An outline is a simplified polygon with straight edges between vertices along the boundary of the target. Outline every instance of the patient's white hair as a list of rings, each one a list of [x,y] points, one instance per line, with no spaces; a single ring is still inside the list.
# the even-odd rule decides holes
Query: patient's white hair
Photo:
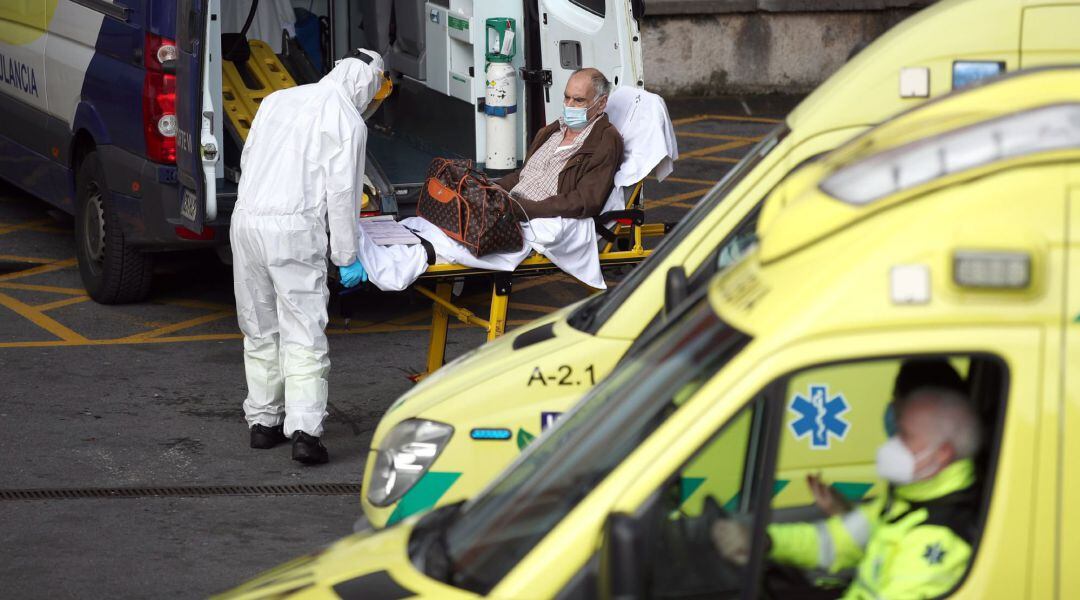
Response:
[[[898,422],[902,417],[903,413],[915,406],[924,406],[929,408],[934,416],[930,423],[939,439],[950,444],[956,452],[958,460],[974,457],[982,445],[982,428],[973,403],[966,395],[948,389],[933,387],[919,387],[898,401],[896,408]]]
[[[588,76],[594,92],[594,99],[609,95],[611,88],[611,83],[598,69],[590,67],[586,67],[574,71],[571,76],[582,74]]]

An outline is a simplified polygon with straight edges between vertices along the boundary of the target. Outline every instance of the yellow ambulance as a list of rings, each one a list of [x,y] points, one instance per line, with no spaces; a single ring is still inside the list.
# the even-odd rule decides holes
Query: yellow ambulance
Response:
[[[1080,3],[1027,0],[945,0],[912,16],[862,51],[796,108],[781,127],[765,138],[691,211],[652,256],[613,289],[537,321],[448,364],[399,399],[384,416],[375,432],[363,479],[361,526],[383,527],[435,506],[470,498],[518,455],[522,449],[609,372],[648,326],[662,326],[668,307],[705,285],[719,268],[731,262],[752,241],[762,199],[787,172],[889,117],[927,99],[988,76],[1049,63],[1080,62]],[[838,483],[854,499],[866,494],[868,482],[850,477]],[[804,494],[793,486],[783,494]]]
[[[793,597],[821,591],[822,580],[782,569],[767,559],[767,526],[819,517],[812,505],[783,502],[784,487],[802,487],[802,474],[820,471],[830,482],[873,462],[872,452],[886,439],[881,426],[901,363],[933,359],[956,369],[986,438],[975,456],[970,558],[949,592],[961,598],[1067,598],[1080,587],[1080,544],[1080,472],[1071,467],[1080,454],[1080,67],[1027,72],[926,104],[870,131],[791,175],[771,193],[759,221],[759,241],[629,354],[618,367],[474,499],[447,505],[379,532],[359,533],[231,591],[227,597],[388,598]],[[726,561],[708,534],[719,518],[740,520],[753,532],[745,564]],[[706,509],[688,512],[687,479],[704,478],[689,495],[707,494]],[[830,583],[835,596],[848,584],[839,572]],[[820,427],[827,444],[811,451]]]

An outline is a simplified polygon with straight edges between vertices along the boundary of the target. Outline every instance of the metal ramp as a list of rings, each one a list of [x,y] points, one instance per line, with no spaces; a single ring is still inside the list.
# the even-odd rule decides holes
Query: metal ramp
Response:
[[[226,124],[231,135],[237,136],[239,148],[246,139],[255,115],[262,100],[274,91],[297,86],[296,82],[274,52],[266,43],[259,40],[249,40],[250,56],[246,62],[238,63],[226,60],[222,66],[222,90],[224,111],[227,116]]]

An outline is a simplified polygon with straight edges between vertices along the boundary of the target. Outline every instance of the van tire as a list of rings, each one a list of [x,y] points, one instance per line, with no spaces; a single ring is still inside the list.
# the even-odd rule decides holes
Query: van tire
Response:
[[[117,304],[143,301],[149,293],[152,280],[152,257],[126,244],[119,216],[105,182],[104,174],[95,151],[91,151],[83,157],[76,174],[76,194],[75,227],[76,251],[81,278],[88,295],[97,302],[103,304]]]

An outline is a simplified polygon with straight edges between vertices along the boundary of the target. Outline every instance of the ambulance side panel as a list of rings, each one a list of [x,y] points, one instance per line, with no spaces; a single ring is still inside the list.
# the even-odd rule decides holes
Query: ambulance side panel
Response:
[[[1068,228],[1067,291],[1064,316],[1063,397],[1063,418],[1061,422],[1063,455],[1061,459],[1061,497],[1058,503],[1060,523],[1059,554],[1057,561],[1058,597],[1066,598],[1080,592],[1080,539],[1080,443],[1080,169],[1074,169],[1068,207]]]
[[[1021,54],[1021,68],[1029,68],[1042,65],[1074,63],[1080,50],[1080,38],[1077,34],[1080,29],[1080,6],[1062,6],[1043,6],[1026,8],[1023,13],[1023,20]]]
[[[105,17],[104,14],[66,0],[60,0],[48,25],[49,32],[44,55],[45,71],[48,93],[46,135],[40,137],[49,143],[53,162],[52,195],[48,199],[69,212],[74,212],[74,174],[76,151],[85,152],[89,143],[107,145],[112,140],[104,119],[92,103],[83,99],[83,91]],[[79,142],[85,145],[78,148],[75,141],[80,134]]]
[[[41,132],[45,129],[47,98],[44,60],[49,15],[55,12],[56,0],[41,2],[26,0],[0,3],[0,176],[26,190],[44,198],[52,198],[52,190],[49,184],[51,167],[48,157],[48,144]]]

